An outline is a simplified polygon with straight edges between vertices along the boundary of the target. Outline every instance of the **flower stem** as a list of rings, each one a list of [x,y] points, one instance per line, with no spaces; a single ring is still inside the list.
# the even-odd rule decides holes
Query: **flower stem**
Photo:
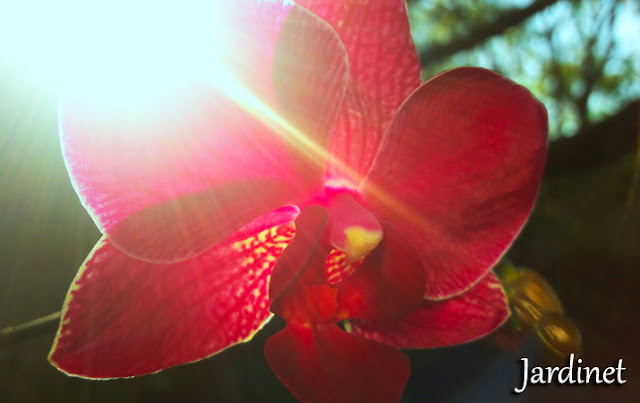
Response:
[[[13,326],[8,326],[0,329],[0,346],[13,344],[24,340],[30,336],[38,335],[52,327],[53,322],[57,321],[61,316],[61,310],[42,317],[34,319],[24,323]]]

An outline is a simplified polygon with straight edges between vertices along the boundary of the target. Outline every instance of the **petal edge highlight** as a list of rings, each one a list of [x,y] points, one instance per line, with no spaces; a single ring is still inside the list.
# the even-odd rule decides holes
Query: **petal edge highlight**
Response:
[[[114,247],[103,237],[89,256],[73,282],[66,299],[60,325],[49,359],[54,366],[70,375],[100,379],[133,376],[156,372],[165,368],[203,359],[237,343],[249,340],[271,317],[267,297],[269,276],[274,262],[293,235],[292,220],[297,210],[288,208],[255,221],[232,237],[196,258],[174,264],[153,264],[132,259]]]

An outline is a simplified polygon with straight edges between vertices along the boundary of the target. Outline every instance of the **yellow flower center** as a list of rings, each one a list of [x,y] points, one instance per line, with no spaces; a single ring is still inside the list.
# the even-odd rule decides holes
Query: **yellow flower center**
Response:
[[[355,261],[367,255],[379,244],[383,237],[383,233],[382,230],[368,230],[358,226],[353,226],[345,229],[345,245],[344,250],[347,254],[346,259],[347,263]]]

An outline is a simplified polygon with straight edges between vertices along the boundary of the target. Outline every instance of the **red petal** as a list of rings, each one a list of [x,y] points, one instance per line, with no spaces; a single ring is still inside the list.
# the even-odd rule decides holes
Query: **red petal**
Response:
[[[269,319],[267,289],[272,265],[293,235],[292,220],[298,210],[287,208],[255,221],[209,251],[195,258],[175,264],[152,264],[132,259],[114,247],[104,237],[96,246],[76,277],[65,302],[61,324],[49,358],[54,365],[66,373],[91,378],[107,378],[132,376],[155,372],[168,367],[198,360],[216,353],[236,343],[246,341]]]
[[[338,284],[339,294],[338,307],[346,313],[345,318],[387,319],[400,317],[419,305],[423,301],[424,287],[424,271],[419,256],[415,250],[401,234],[387,223],[382,223],[384,234],[382,242],[364,260],[355,273]]]
[[[522,228],[532,208],[541,179],[546,154],[547,126],[546,110],[526,89],[488,70],[477,68],[460,68],[445,72],[433,78],[412,94],[395,117],[381,147],[380,153],[361,187],[361,193],[372,209],[379,217],[392,223],[419,250],[426,272],[426,297],[432,299],[445,298],[463,292],[479,280],[502,255]]]
[[[404,0],[377,0],[364,2],[359,0],[296,0],[330,23],[343,41],[349,57],[349,85],[331,142],[330,153],[350,169],[347,173],[338,164],[330,162],[328,166],[328,180],[335,183],[343,179],[357,185],[368,170],[376,154],[384,132],[394,113],[407,96],[420,84],[420,65],[412,39]]]
[[[498,328],[509,317],[509,310],[504,292],[499,281],[493,272],[489,272],[479,283],[462,295],[444,301],[424,301],[420,307],[402,319],[394,322],[379,322],[360,320],[352,320],[351,325],[353,333],[397,348],[430,348],[448,346],[471,341],[484,336]]]
[[[225,71],[234,76],[189,77],[160,89],[157,96],[148,96],[134,109],[124,100],[130,93],[123,93],[120,99],[105,103],[99,95],[74,87],[66,92],[60,102],[60,126],[64,153],[75,188],[102,231],[123,251],[140,259],[157,262],[174,262],[198,255],[248,222],[282,205],[296,204],[323,186],[326,151],[347,80],[347,64],[343,46],[334,31],[323,21],[303,8],[284,1],[267,2],[231,4],[233,52],[224,62]],[[242,91],[234,91],[235,83]],[[221,23],[214,18],[210,24]]]
[[[324,263],[329,252],[328,245],[321,245],[328,221],[328,213],[326,209],[318,205],[312,205],[302,211],[295,221],[296,234],[286,250],[278,260],[274,268],[269,287],[269,299],[272,304],[273,313],[279,313],[277,307],[278,303],[274,304],[296,282],[300,285],[308,285],[307,281],[298,281],[310,267],[319,266],[320,270],[314,270],[319,273],[310,273],[318,278],[318,283],[326,283],[324,267]],[[319,249],[327,249],[325,253]]]
[[[388,402],[399,401],[410,372],[410,363],[408,357],[395,349],[351,335],[334,326],[323,327],[319,329],[289,326],[270,338],[265,345],[265,355],[269,365],[280,380],[302,402]]]

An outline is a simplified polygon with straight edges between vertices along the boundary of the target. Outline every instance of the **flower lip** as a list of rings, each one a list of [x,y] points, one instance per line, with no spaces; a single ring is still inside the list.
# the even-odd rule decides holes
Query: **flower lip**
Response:
[[[381,223],[387,235],[363,262],[353,275],[335,284],[330,284],[325,276],[325,263],[330,253],[331,211],[318,204],[303,208],[295,223],[297,233],[274,266],[270,286],[271,311],[286,321],[287,327],[271,337],[265,345],[265,357],[275,374],[288,389],[302,401],[398,401],[410,373],[410,362],[404,354],[390,347],[352,335],[335,326],[340,320],[356,318],[379,320],[398,319],[422,302],[424,290],[424,274],[416,251],[388,223]],[[355,201],[351,195],[339,195],[343,204],[354,206]],[[369,212],[360,205],[361,210]]]

